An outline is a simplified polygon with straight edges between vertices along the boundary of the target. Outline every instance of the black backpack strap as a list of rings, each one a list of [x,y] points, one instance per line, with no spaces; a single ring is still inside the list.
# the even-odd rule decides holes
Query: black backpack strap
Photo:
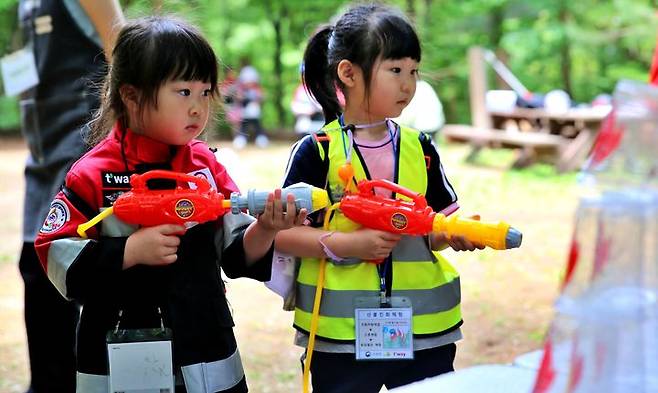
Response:
[[[323,161],[328,163],[328,154],[329,144],[330,138],[326,132],[322,131],[317,132],[312,134],[315,141],[322,146],[322,151],[318,150],[318,152]]]
[[[326,132],[322,131],[317,132],[312,134],[314,139],[316,142],[316,146],[319,144],[323,149],[318,149],[318,153],[322,159],[324,172],[328,174],[329,164],[328,156],[329,144],[330,138]]]
[[[424,156],[426,168],[429,172],[431,162],[431,158],[430,149],[434,149],[432,138],[429,134],[423,132],[419,132],[419,141],[420,141]]]
[[[322,161],[322,166],[321,170],[325,173],[325,186],[324,188],[328,191],[328,179],[329,161],[328,154],[330,138],[326,132],[322,131],[317,132],[312,134],[313,138],[316,142],[315,146],[320,145],[322,149],[318,148],[318,153]],[[331,193],[329,193],[329,197],[331,201]]]

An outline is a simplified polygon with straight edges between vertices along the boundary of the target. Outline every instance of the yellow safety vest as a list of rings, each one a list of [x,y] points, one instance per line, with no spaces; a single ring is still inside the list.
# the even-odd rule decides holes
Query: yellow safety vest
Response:
[[[453,330],[461,325],[459,274],[439,253],[430,250],[425,237],[405,236],[393,250],[392,296],[403,296],[411,299],[413,310],[413,332],[416,337],[439,335]],[[345,265],[327,263],[318,327],[317,336],[328,340],[349,341],[355,340],[355,322],[354,317],[355,299],[359,297],[379,297],[380,284],[376,265],[371,263],[360,263]],[[427,171],[418,131],[401,127],[398,147],[397,184],[424,195],[427,188]],[[302,258],[300,269],[298,274],[294,325],[299,330],[309,333],[314,298],[318,276],[319,260],[314,258]],[[342,193],[342,182],[338,176],[338,169],[346,160],[340,126],[337,120],[322,128],[329,140],[327,187],[333,198],[339,198]],[[330,223],[330,231],[352,232],[359,227],[337,210]],[[351,158],[356,181],[366,179],[365,168],[354,150]],[[318,141],[319,153],[324,157],[324,150]]]

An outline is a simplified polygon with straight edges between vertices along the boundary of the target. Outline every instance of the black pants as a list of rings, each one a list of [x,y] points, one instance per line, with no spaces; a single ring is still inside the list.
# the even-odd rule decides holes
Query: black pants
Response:
[[[378,393],[383,385],[390,389],[455,370],[453,364],[456,352],[456,344],[449,344],[444,346],[415,352],[413,360],[384,361],[357,361],[354,354],[348,353],[313,352],[311,370],[313,393]]]
[[[19,269],[24,281],[24,303],[25,321],[31,373],[31,383],[29,392],[38,393],[60,392],[65,393],[75,393],[76,374],[74,348],[76,328],[79,312],[76,304],[68,301],[61,295],[48,279],[37,257],[34,244],[25,242],[23,246],[19,263]]]
[[[252,134],[254,138],[264,134],[264,131],[259,118],[252,119],[242,119],[241,121],[239,133],[247,137],[248,139]]]

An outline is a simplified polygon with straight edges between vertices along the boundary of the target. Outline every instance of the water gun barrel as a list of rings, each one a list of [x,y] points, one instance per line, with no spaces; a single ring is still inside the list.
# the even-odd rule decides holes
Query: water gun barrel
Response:
[[[455,215],[447,217],[442,214],[436,214],[433,221],[433,232],[446,232],[449,236],[458,235],[463,236],[472,242],[481,244],[498,250],[502,250],[520,247],[522,240],[522,233],[508,224],[502,221],[494,222],[481,221],[475,219],[465,218]]]
[[[297,211],[304,208],[310,213],[321,209],[329,205],[329,199],[326,190],[322,189],[303,183],[296,183],[281,190],[281,200],[285,211],[286,207],[287,195],[292,194],[295,198],[295,203]],[[245,209],[252,215],[255,216],[263,212],[270,191],[260,191],[252,189],[245,195],[237,193],[232,193],[230,199],[230,206],[232,214],[236,214]]]

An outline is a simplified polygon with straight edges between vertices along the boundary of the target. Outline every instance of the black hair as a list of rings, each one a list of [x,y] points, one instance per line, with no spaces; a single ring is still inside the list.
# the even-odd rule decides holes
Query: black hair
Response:
[[[353,7],[341,16],[334,26],[325,26],[319,29],[308,42],[304,55],[304,67],[302,77],[307,90],[322,106],[326,122],[329,123],[338,117],[342,111],[336,94],[336,87],[343,89],[344,87],[337,75],[338,62],[345,59],[359,66],[363,72],[366,93],[369,92],[373,66],[378,59],[400,59],[408,57],[420,62],[421,58],[420,40],[410,22],[398,9],[380,4],[362,4]]]
[[[90,144],[96,144],[106,136],[117,120],[126,128],[128,124],[127,113],[118,90],[124,85],[131,85],[139,90],[139,111],[141,116],[147,106],[157,107],[157,96],[159,88],[168,81],[177,80],[198,80],[211,84],[211,97],[218,97],[218,60],[211,46],[198,30],[181,20],[170,16],[152,16],[131,21],[124,25],[119,33],[113,50],[109,71],[105,79],[101,99],[101,105],[92,122],[92,129],[87,139]]]

